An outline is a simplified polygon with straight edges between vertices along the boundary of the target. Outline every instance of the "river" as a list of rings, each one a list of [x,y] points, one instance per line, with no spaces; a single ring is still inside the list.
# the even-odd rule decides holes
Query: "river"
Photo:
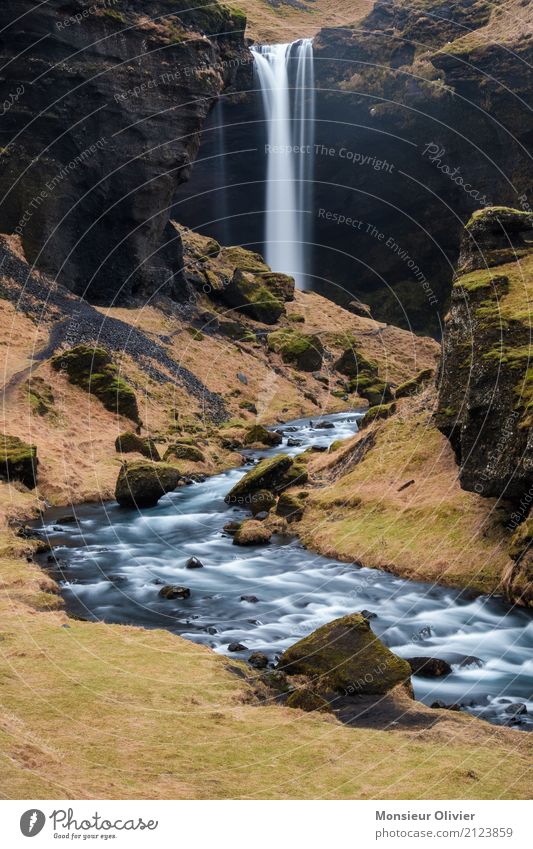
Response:
[[[533,729],[533,615],[528,611],[507,605],[501,598],[478,596],[465,591],[402,579],[380,570],[364,568],[355,563],[343,563],[309,552],[294,538],[274,537],[268,546],[238,547],[223,530],[224,523],[250,515],[243,510],[225,505],[224,496],[250,467],[246,465],[180,489],[162,498],[157,507],[140,512],[119,508],[115,502],[75,507],[77,523],[58,523],[66,508],[49,510],[43,526],[60,565],[60,584],[69,612],[92,620],[167,629],[225,654],[230,643],[239,641],[249,649],[234,656],[245,659],[251,651],[262,651],[274,662],[283,650],[324,623],[348,613],[366,609],[377,616],[371,619],[372,630],[392,651],[404,657],[431,656],[450,661],[453,673],[438,679],[412,677],[416,697],[429,705],[436,700],[461,704],[463,709],[495,723],[509,723],[511,704],[524,704],[528,711],[515,724],[518,729]],[[334,428],[322,429],[305,419],[288,423],[282,446],[255,453],[265,457],[282,451],[294,455],[313,445],[327,446],[335,440],[349,438],[357,429],[358,412],[328,416]],[[190,599],[169,602],[158,595],[162,584],[177,584],[191,589]],[[194,555],[204,563],[204,569],[185,569],[185,560]],[[287,448],[287,438],[295,439],[302,444]],[[241,596],[256,596],[257,602],[242,601]]]

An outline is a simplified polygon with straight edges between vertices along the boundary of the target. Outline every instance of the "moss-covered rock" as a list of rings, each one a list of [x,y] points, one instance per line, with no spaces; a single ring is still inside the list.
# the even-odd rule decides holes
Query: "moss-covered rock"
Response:
[[[161,459],[157,448],[154,441],[148,437],[142,437],[132,432],[126,432],[119,435],[115,442],[115,448],[118,453],[138,453],[147,458],[157,462]]]
[[[200,449],[193,445],[177,442],[167,448],[163,459],[166,461],[175,459],[180,460],[184,460],[194,462],[205,462],[205,455]]]
[[[88,345],[78,345],[55,356],[52,360],[52,367],[59,372],[65,372],[68,377],[69,382],[93,394],[101,401],[105,408],[139,423],[139,415],[136,397],[134,391],[119,374],[118,368],[113,362],[110,354],[105,349]]]
[[[533,518],[529,517],[521,523],[513,534],[509,548],[509,554],[514,562],[512,568],[508,570],[504,583],[507,594],[514,602],[526,606],[533,607]]]
[[[261,522],[251,519],[242,523],[233,536],[233,544],[241,546],[262,545],[269,543],[273,533]]]
[[[302,371],[309,372],[318,371],[322,367],[323,353],[323,344],[317,335],[304,334],[293,328],[283,328],[268,335],[267,342],[269,349],[280,354],[283,361]]]
[[[364,374],[370,376],[377,375],[377,364],[369,360],[356,348],[355,344],[346,349],[334,364],[334,368],[341,373],[351,378],[356,378],[360,375]]]
[[[244,504],[246,497],[259,490],[279,491],[286,483],[286,475],[293,465],[292,458],[284,454],[280,454],[274,457],[262,460],[247,473],[230,491],[225,498],[226,503],[233,504]]]
[[[244,444],[249,445],[255,443],[259,443],[268,446],[275,446],[281,444],[282,440],[282,435],[274,431],[270,431],[261,425],[257,424],[249,428],[244,435]]]
[[[398,399],[415,394],[432,378],[434,373],[432,369],[428,368],[422,370],[413,378],[404,382],[397,387],[395,393],[395,397]]]
[[[351,614],[335,620],[321,627],[285,651],[280,658],[279,669],[290,675],[303,675],[311,679],[313,689],[320,693],[332,690],[346,694],[384,694],[398,684],[409,680],[411,673],[410,665],[392,653],[373,633],[367,620],[359,614]]]
[[[386,404],[381,404],[368,409],[360,423],[360,428],[362,428],[377,420],[389,418],[396,410],[396,404],[393,402]]]
[[[305,500],[300,495],[286,492],[285,492],[280,495],[276,508],[277,515],[284,517],[290,522],[301,521],[305,507]]]
[[[270,511],[276,505],[276,497],[270,490],[262,489],[250,494],[249,500],[247,504],[254,516],[261,513]]]
[[[10,482],[19,481],[31,489],[35,487],[37,480],[37,467],[38,463],[36,446],[25,443],[19,437],[2,434],[0,438],[0,479]]]
[[[170,465],[161,463],[150,463],[143,460],[130,463],[124,463],[118,477],[115,490],[115,497],[121,507],[137,507],[141,508],[155,506],[164,494],[175,490],[182,476],[176,468]]]

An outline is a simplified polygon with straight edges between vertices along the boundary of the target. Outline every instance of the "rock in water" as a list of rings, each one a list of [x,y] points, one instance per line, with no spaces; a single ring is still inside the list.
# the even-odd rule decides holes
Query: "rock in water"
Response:
[[[252,469],[233,487],[225,498],[227,504],[246,504],[245,497],[260,490],[280,490],[286,482],[286,475],[293,465],[293,459],[283,453],[274,457],[265,459],[261,461]]]
[[[371,631],[368,621],[359,614],[351,614],[335,620],[321,627],[285,651],[280,658],[279,669],[290,675],[302,675],[310,677],[314,691],[338,691],[348,695],[385,693],[398,684],[409,680],[412,670],[407,662],[393,654]]]
[[[192,556],[187,560],[186,565],[185,563],[186,568],[191,569],[203,568],[205,566],[204,565],[201,560],[194,556]]]
[[[176,489],[182,476],[177,469],[172,466],[162,463],[153,463],[142,461],[122,465],[116,484],[115,497],[121,507],[150,507],[155,506],[163,495]]]
[[[448,662],[441,659],[429,657],[415,657],[405,660],[410,666],[413,674],[425,677],[440,677],[452,673],[452,668]]]
[[[255,520],[248,520],[241,525],[234,535],[233,540],[233,544],[243,546],[268,544],[273,533],[260,522]]]
[[[258,652],[253,652],[248,659],[249,664],[255,668],[260,669],[266,668],[268,664],[268,657],[264,653]]]
[[[171,585],[163,586],[159,592],[159,596],[166,599],[170,600],[181,599],[185,599],[190,597],[191,593],[190,589],[185,587]]]
[[[228,651],[233,652],[237,652],[246,651],[247,647],[241,643],[237,642],[233,642],[228,645]]]

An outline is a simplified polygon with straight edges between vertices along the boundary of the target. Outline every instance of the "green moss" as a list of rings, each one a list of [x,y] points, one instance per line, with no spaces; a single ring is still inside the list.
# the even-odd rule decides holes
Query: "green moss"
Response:
[[[255,443],[259,443],[268,446],[273,446],[278,445],[282,442],[282,438],[280,434],[267,430],[264,426],[257,424],[249,428],[244,436],[244,444],[249,445]]]
[[[44,379],[38,376],[33,376],[26,382],[25,387],[27,394],[29,404],[32,411],[41,416],[45,416],[53,411],[54,403],[54,398],[52,388]]]
[[[331,706],[329,702],[321,696],[308,688],[298,688],[289,695],[286,702],[287,707],[298,709],[308,712],[322,711],[323,712],[331,712]]]
[[[372,633],[368,621],[360,614],[352,614],[335,620],[323,626],[288,649],[281,656],[279,668],[288,674],[304,675],[311,679],[314,690],[321,692],[333,690],[347,694],[383,694],[398,684],[410,680],[411,670],[408,663],[395,655]]]
[[[360,426],[362,428],[375,421],[389,418],[396,410],[396,404],[392,402],[387,404],[382,404],[369,408],[365,415],[361,421]]]
[[[289,313],[287,316],[288,321],[292,323],[305,323],[305,316],[301,314],[295,313]]]
[[[35,488],[38,461],[37,456],[37,449],[35,445],[29,445],[16,436],[0,434],[0,479],[10,482],[19,481],[29,488]]]
[[[107,9],[102,10],[102,15],[112,20],[122,24],[126,24],[126,19],[123,13],[113,9],[109,9],[105,8]]]
[[[201,341],[205,338],[203,333],[195,328],[189,325],[186,329],[187,331],[195,341]]]
[[[304,334],[292,328],[283,328],[268,335],[267,344],[269,349],[280,354],[283,361],[294,366],[298,369],[306,372],[319,371],[322,365],[323,345],[319,338],[314,335]]]
[[[305,499],[298,494],[283,492],[280,496],[277,504],[276,511],[277,515],[284,517],[290,522],[301,521],[305,507]]]
[[[153,440],[148,437],[143,438],[132,432],[126,432],[119,435],[115,442],[115,448],[118,453],[138,453],[156,462],[160,460],[159,452]]]
[[[485,226],[487,222],[497,220],[500,216],[504,219],[509,216],[516,220],[523,219],[526,223],[530,218],[530,213],[514,209],[514,208],[503,206],[493,206],[477,210],[473,213],[465,226],[466,230],[477,229],[480,225]]]
[[[275,491],[284,485],[286,475],[293,466],[292,458],[284,454],[280,454],[274,457],[262,460],[243,477],[230,491],[224,500],[228,503],[240,503],[241,499],[256,491],[266,489]]]
[[[164,460],[166,461],[175,459],[180,460],[184,460],[194,462],[205,462],[205,456],[201,450],[194,446],[181,443],[177,443],[168,447],[164,455]]]
[[[520,561],[530,550],[533,539],[533,518],[528,518],[519,526],[513,535],[508,551],[511,558],[516,561]]]
[[[432,378],[434,373],[432,369],[428,368],[422,370],[413,378],[401,384],[396,388],[395,397],[399,399],[414,394]]]
[[[378,367],[376,363],[368,359],[353,345],[347,348],[336,362],[334,368],[341,373],[355,379],[359,379],[364,376],[368,378],[373,376],[377,378]]]
[[[460,288],[472,294],[481,291],[491,294],[494,298],[500,297],[508,291],[509,285],[509,281],[507,277],[503,275],[494,273],[485,269],[470,272],[457,278],[454,282],[454,288]]]
[[[134,391],[119,375],[118,368],[113,362],[110,355],[105,349],[86,345],[78,345],[71,349],[61,353],[52,359],[52,367],[57,371],[65,371],[71,383],[96,396],[102,403],[106,409],[124,416],[138,423],[139,417],[137,403]]]

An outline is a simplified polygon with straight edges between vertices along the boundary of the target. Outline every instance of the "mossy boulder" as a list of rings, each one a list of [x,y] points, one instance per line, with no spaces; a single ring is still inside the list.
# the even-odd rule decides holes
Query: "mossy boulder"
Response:
[[[250,494],[249,500],[247,505],[254,516],[264,512],[269,512],[276,503],[276,497],[270,490],[262,489]]]
[[[393,396],[390,384],[382,380],[377,375],[364,373],[355,378],[351,379],[349,385],[349,391],[357,393],[361,397],[368,401],[371,406],[376,406],[382,403],[387,403],[392,400]]]
[[[155,506],[163,495],[176,489],[182,476],[176,468],[170,465],[162,463],[151,463],[144,460],[124,464],[121,469],[117,481],[115,491],[115,497],[121,507],[136,507],[141,508]]]
[[[157,462],[161,459],[157,448],[154,441],[148,437],[142,437],[132,432],[126,432],[119,435],[115,442],[115,448],[118,453],[138,453],[147,458]]]
[[[531,549],[533,541],[533,518],[528,518],[518,526],[512,537],[509,549],[509,555],[513,560],[518,562],[523,559],[526,554],[532,554]]]
[[[266,446],[275,446],[281,444],[282,440],[282,435],[274,431],[270,431],[261,425],[257,424],[249,428],[244,435],[244,444],[247,445],[255,443],[259,443]]]
[[[269,349],[280,354],[283,362],[292,365],[299,370],[306,372],[318,371],[322,366],[324,349],[321,341],[317,335],[304,334],[293,328],[283,328],[268,335],[267,342]]]
[[[285,518],[290,522],[301,521],[305,507],[305,500],[300,495],[286,492],[285,492],[280,495],[276,508],[276,514]]]
[[[134,391],[120,375],[117,367],[113,362],[110,354],[105,349],[88,345],[78,345],[55,356],[52,360],[52,367],[59,372],[64,371],[68,377],[69,382],[96,396],[109,411],[115,412],[138,423],[139,415],[136,397]]]
[[[300,456],[298,460],[294,460],[291,466],[287,471],[280,482],[278,489],[280,492],[284,489],[294,486],[303,486],[308,480],[309,475],[308,470],[304,462],[302,462]]]
[[[37,479],[37,467],[38,463],[36,446],[28,444],[17,437],[4,434],[0,435],[0,479],[10,482],[19,481],[32,490],[36,485]]]
[[[369,408],[360,423],[360,428],[362,428],[377,420],[388,419],[396,410],[396,404],[392,402],[387,404],[382,404],[375,406]]]
[[[284,454],[280,454],[274,457],[262,460],[247,473],[230,491],[225,498],[226,503],[233,504],[243,504],[249,495],[260,490],[278,491],[286,485],[286,476],[294,463],[292,458]]]
[[[233,544],[241,546],[262,545],[270,543],[272,533],[262,522],[251,519],[242,523],[233,536]]]
[[[294,278],[286,274],[273,272],[264,272],[260,274],[263,282],[279,301],[286,302],[294,301],[295,283]]]
[[[434,373],[432,369],[428,368],[422,370],[413,378],[404,382],[397,387],[395,393],[395,397],[398,399],[415,394],[433,377]]]
[[[184,460],[194,462],[205,462],[205,455],[200,449],[193,445],[178,442],[168,447],[163,458],[166,461],[175,459],[180,460]]]
[[[367,359],[354,345],[346,349],[337,360],[334,365],[334,368],[341,373],[351,378],[356,378],[360,375],[377,376],[377,364]]]
[[[290,675],[303,675],[312,681],[312,689],[320,693],[332,690],[346,695],[357,694],[384,694],[398,684],[410,680],[411,669],[408,663],[395,655],[374,635],[366,618],[359,614],[351,614],[335,620],[321,627],[285,651],[280,658],[279,669]]]

